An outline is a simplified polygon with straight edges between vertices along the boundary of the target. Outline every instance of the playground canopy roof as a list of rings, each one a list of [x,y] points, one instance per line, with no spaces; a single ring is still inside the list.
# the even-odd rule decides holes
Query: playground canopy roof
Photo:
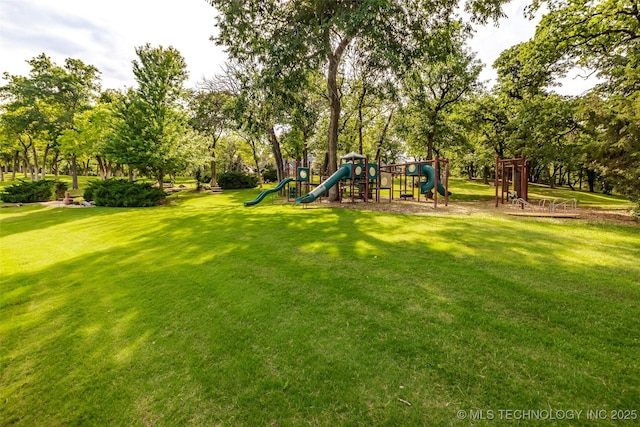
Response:
[[[366,158],[366,156],[354,152],[350,152],[350,153],[340,157],[343,160],[365,160]]]

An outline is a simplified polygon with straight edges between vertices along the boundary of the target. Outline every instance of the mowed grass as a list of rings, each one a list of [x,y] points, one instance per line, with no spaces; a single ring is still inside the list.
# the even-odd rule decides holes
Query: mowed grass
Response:
[[[304,207],[265,202],[253,208],[244,208],[241,201],[253,199],[258,190],[211,195],[180,194],[172,206],[140,209],[50,209],[35,205],[1,210],[0,253],[2,259],[0,312],[1,362],[0,425],[249,425],[497,425],[500,410],[583,410],[581,419],[569,422],[546,420],[545,425],[594,425],[586,416],[586,410],[640,410],[640,227],[574,220],[513,218],[497,214],[419,216],[323,207],[320,203]],[[459,420],[458,411],[494,410],[497,420]],[[597,425],[626,425],[610,417]]]

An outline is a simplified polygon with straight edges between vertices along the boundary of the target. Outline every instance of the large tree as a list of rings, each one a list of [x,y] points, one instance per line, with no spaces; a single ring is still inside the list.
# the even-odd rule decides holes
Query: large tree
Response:
[[[459,22],[451,22],[441,27],[439,54],[427,53],[415,63],[413,68],[403,81],[404,93],[409,101],[405,111],[410,123],[408,134],[410,140],[420,145],[429,160],[433,159],[434,145],[439,139],[442,144],[447,135],[452,133],[451,124],[446,118],[453,110],[456,104],[462,102],[481,87],[478,79],[482,66],[475,56],[465,48],[466,35]]]
[[[105,146],[112,135],[116,122],[115,105],[109,101],[103,100],[93,108],[78,115],[73,128],[64,130],[58,138],[59,148],[62,155],[75,159],[71,166],[73,184],[77,186],[77,168],[75,160],[82,159],[88,163],[92,159],[96,160],[100,176],[104,179],[110,178],[112,171],[112,159],[105,155]]]
[[[233,98],[233,94],[230,89],[226,88],[215,79],[211,80],[203,80],[192,94],[190,98],[190,110],[191,114],[190,121],[191,126],[196,130],[207,136],[209,141],[208,148],[210,154],[211,186],[217,187],[217,167],[216,150],[220,140],[229,126],[230,118],[225,110]]]
[[[99,91],[99,72],[94,66],[88,65],[77,59],[66,58],[64,66],[59,66],[43,53],[27,62],[31,69],[28,77],[3,74],[7,84],[0,89],[0,96],[4,101],[2,119],[5,133],[19,143],[26,167],[31,171],[32,180],[38,179],[38,171],[40,168],[44,179],[47,159],[50,152],[56,149],[57,138],[63,131],[74,128],[77,115],[90,108]],[[74,189],[78,184],[74,182]]]
[[[598,74],[603,80],[603,84],[608,90],[627,95],[640,89],[640,6],[636,0],[534,0],[530,8],[534,12],[544,4],[548,9],[537,28],[534,40],[538,52],[555,53],[549,62],[564,66],[565,70],[577,65]]]
[[[263,73],[287,82],[286,86],[293,87],[311,70],[324,70],[326,77],[326,88],[330,115],[327,138],[328,159],[328,172],[332,174],[337,168],[337,147],[341,108],[341,102],[338,86],[338,74],[347,49],[356,44],[370,53],[379,67],[402,68],[411,63],[411,58],[418,53],[423,53],[434,47],[430,31],[432,27],[448,19],[459,10],[458,2],[447,0],[353,0],[349,1],[339,0],[316,1],[312,0],[247,0],[243,1],[207,0],[219,11],[217,23],[220,31],[215,41],[226,46],[231,56],[242,61],[250,58],[259,62]],[[509,0],[468,0],[465,4],[472,17],[481,20],[502,15],[500,6]],[[337,189],[331,188],[330,199],[338,199]]]
[[[154,177],[161,187],[165,174],[173,174],[185,170],[192,161],[200,158],[203,140],[195,134],[188,125],[188,115],[186,109],[186,93],[183,85],[188,76],[185,60],[175,48],[152,47],[148,44],[135,49],[138,59],[133,61],[133,71],[137,84],[136,89],[130,89],[119,104],[118,113],[121,119],[108,148],[109,154],[120,163],[127,164],[147,176]]]
[[[640,96],[640,6],[636,0],[600,0],[596,1],[574,0],[534,0],[532,6],[534,11],[544,3],[548,11],[539,24],[533,41],[537,52],[550,52],[555,55],[547,54],[548,63],[561,66],[566,69],[575,65],[591,70],[601,78],[601,82],[583,104],[582,116],[592,140],[585,145],[587,161],[592,168],[601,171],[604,179],[640,203],[640,181],[637,177],[640,166],[637,143],[637,130],[640,126],[640,117],[638,113],[638,100]]]
[[[254,61],[241,62],[233,61],[225,65],[225,73],[217,79],[221,87],[226,87],[233,95],[232,101],[227,104],[226,112],[232,118],[235,130],[240,132],[243,139],[255,147],[259,140],[264,139],[268,140],[270,145],[277,171],[278,179],[282,180],[285,176],[284,165],[280,143],[280,137],[276,129],[284,117],[285,99],[288,95],[288,89],[282,86],[281,81],[272,79],[260,72],[260,66]]]

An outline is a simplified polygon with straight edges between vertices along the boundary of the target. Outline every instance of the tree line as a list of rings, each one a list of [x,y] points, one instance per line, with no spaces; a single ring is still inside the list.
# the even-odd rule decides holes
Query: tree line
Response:
[[[487,181],[496,157],[526,156],[530,160],[529,180],[552,185],[584,186],[591,191],[615,191],[640,200],[640,102],[638,78],[640,26],[639,6],[633,1],[532,0],[526,13],[546,10],[533,38],[503,51],[493,65],[499,78],[490,90],[478,80],[483,65],[467,45],[473,33],[471,25],[499,18],[504,0],[471,0],[459,3],[441,0],[404,1],[396,0],[325,1],[293,0],[249,0],[241,2],[209,0],[217,10],[218,35],[212,39],[227,48],[229,59],[222,72],[192,88],[183,87],[188,75],[185,61],[177,49],[147,46],[137,47],[133,70],[137,87],[100,91],[99,70],[74,58],[59,67],[44,54],[28,61],[32,72],[27,76],[4,75],[5,85],[0,88],[0,172],[21,171],[35,181],[48,172],[94,173],[106,179],[114,174],[143,175],[162,183],[166,176],[196,172],[208,175],[213,186],[218,172],[245,168],[259,174],[266,166],[276,168],[277,178],[283,180],[285,159],[312,166],[325,175],[336,171],[338,153],[356,151],[387,164],[407,158],[431,159],[435,155],[450,158],[458,173]],[[552,91],[556,82],[576,66],[600,78],[598,86],[579,96],[561,96]]]

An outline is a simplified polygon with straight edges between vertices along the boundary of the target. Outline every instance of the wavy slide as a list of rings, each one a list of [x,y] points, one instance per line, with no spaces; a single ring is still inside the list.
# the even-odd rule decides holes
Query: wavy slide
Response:
[[[314,201],[318,198],[327,193],[329,189],[338,183],[343,179],[350,178],[352,166],[349,162],[348,164],[344,164],[333,174],[312,191],[307,194],[296,199],[296,204],[305,203],[310,203]]]
[[[254,200],[244,202],[244,206],[246,207],[255,205],[259,203],[269,194],[275,193],[281,190],[285,185],[294,180],[291,178],[287,178],[282,181],[274,188],[262,191]]]
[[[421,169],[422,175],[427,177],[427,181],[421,184],[420,187],[421,194],[425,194],[434,188],[435,178],[435,171],[433,167],[427,164],[423,164]],[[444,185],[440,182],[438,182],[438,193],[443,196],[445,195],[445,189]],[[449,195],[453,194],[450,191],[448,194]]]

